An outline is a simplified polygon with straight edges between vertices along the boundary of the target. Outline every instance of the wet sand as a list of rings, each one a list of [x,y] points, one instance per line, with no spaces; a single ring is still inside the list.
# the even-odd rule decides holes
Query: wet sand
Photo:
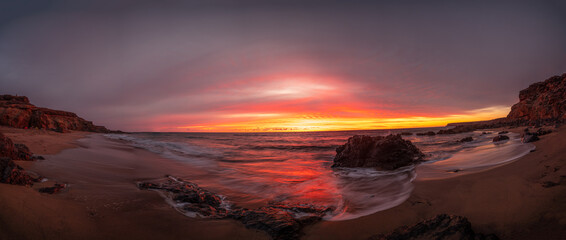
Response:
[[[56,155],[43,155],[47,160],[31,162],[16,161],[20,164],[26,164],[26,170],[46,176],[50,181],[34,185],[32,188],[5,184],[0,184],[0,239],[268,239],[267,235],[262,232],[247,229],[239,222],[228,220],[191,219],[179,213],[166,203],[156,192],[138,190],[135,183],[141,180],[162,177],[166,174],[176,174],[176,162],[166,160],[155,154],[117,142],[106,140],[101,134],[84,134],[82,139],[60,138],[62,145],[76,147],[64,150]],[[70,185],[64,192],[52,195],[42,194],[37,191],[39,187],[56,182]],[[44,147],[29,145],[31,150]],[[11,137],[16,136],[17,129],[11,134],[5,134]],[[28,142],[41,142],[36,139]],[[51,141],[50,146],[58,145]]]
[[[170,206],[155,192],[138,190],[135,185],[136,181],[162,177],[166,174],[176,175],[179,164],[144,150],[106,139],[102,135],[75,132],[62,134],[36,130],[0,129],[17,143],[26,143],[34,153],[45,155],[45,161],[26,162],[26,169],[40,174],[55,182],[70,184],[68,190],[60,194],[48,195],[37,192],[38,185],[31,188],[0,184],[0,239],[269,239],[266,234],[259,231],[246,229],[241,223],[230,220],[191,219],[179,213]],[[486,171],[443,180],[414,181],[415,188],[411,197],[404,203],[391,209],[353,220],[333,222],[321,222],[306,228],[304,239],[365,239],[375,234],[390,231],[402,225],[411,225],[441,213],[460,215],[468,218],[477,232],[494,233],[502,239],[559,239],[566,234],[566,181],[560,176],[566,176],[566,155],[564,155],[566,131],[562,127],[559,131],[543,136],[536,144],[537,150],[512,163]],[[556,182],[562,181],[562,185],[546,188],[541,184],[547,181]]]

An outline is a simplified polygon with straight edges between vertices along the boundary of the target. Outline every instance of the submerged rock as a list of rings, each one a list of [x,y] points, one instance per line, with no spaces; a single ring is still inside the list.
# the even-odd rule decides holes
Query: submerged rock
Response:
[[[410,227],[405,226],[401,227],[386,235],[384,234],[376,235],[369,238],[371,240],[401,240],[424,239],[447,240],[457,239],[462,240],[495,240],[500,239],[494,235],[487,235],[479,234],[474,232],[468,219],[464,217],[441,214],[435,217],[435,218],[424,221]]]
[[[337,153],[334,159],[334,163],[331,167],[371,167],[380,170],[393,170],[402,167],[418,163],[423,160],[424,154],[414,145],[410,141],[402,139],[400,135],[376,136],[356,135],[349,138],[347,143],[335,149]]]
[[[506,140],[509,140],[509,137],[505,135],[497,135],[499,136],[495,136],[492,141],[494,142],[498,142]]]
[[[308,204],[292,204],[276,202],[271,202],[266,206],[255,209],[250,209],[236,206],[229,203],[221,196],[201,188],[197,185],[174,177],[168,177],[165,181],[147,182],[138,183],[138,188],[145,190],[154,190],[163,192],[167,199],[174,202],[176,207],[184,213],[193,213],[201,217],[217,219],[233,219],[243,223],[248,228],[258,229],[267,233],[274,239],[299,239],[301,231],[306,225],[313,224],[321,220],[325,215],[334,209],[326,207],[319,207]]]
[[[411,136],[414,134],[411,132],[401,132],[400,134],[403,136]]]

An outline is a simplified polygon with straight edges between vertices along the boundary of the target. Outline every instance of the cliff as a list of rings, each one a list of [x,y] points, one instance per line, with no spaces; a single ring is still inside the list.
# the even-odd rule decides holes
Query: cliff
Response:
[[[29,99],[24,96],[0,95],[0,125],[8,126],[18,128],[33,128],[53,130],[63,132],[70,130],[107,133],[109,130],[102,126],[96,126],[91,122],[79,117],[74,113],[37,107],[30,103]]]
[[[562,121],[566,120],[566,73],[561,76],[554,76],[542,82],[538,82],[530,85],[531,86],[519,92],[519,102],[512,106],[511,110],[507,117],[508,120],[520,120],[529,122],[540,121]]]

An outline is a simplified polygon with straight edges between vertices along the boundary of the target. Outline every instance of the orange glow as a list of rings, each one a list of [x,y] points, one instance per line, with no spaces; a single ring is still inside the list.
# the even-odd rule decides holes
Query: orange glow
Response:
[[[154,131],[228,132],[275,132],[298,131],[330,131],[432,127],[444,126],[452,122],[476,121],[492,119],[505,116],[510,108],[503,106],[498,106],[468,111],[461,111],[457,114],[439,112],[435,108],[416,107],[411,103],[395,102],[387,97],[401,94],[398,89],[381,88],[358,85],[345,80],[324,76],[275,76],[226,82],[196,94],[171,99],[171,103],[163,102],[164,106],[180,102],[212,107],[197,113],[163,115],[153,119],[149,124]],[[435,93],[426,89],[420,92],[428,99],[436,99]],[[385,101],[377,101],[371,99],[385,99]],[[410,107],[402,106],[410,103]]]
[[[181,129],[192,131],[221,132],[248,132],[252,131],[269,132],[317,131],[365,130],[374,129],[420,128],[423,127],[433,127],[444,126],[449,123],[455,122],[478,121],[486,120],[505,116],[508,111],[508,107],[492,107],[489,108],[471,111],[465,114],[440,116],[436,117],[410,116],[391,118],[359,117],[335,117],[322,114],[318,114],[304,115],[306,114],[294,115],[268,114],[260,113],[256,115],[252,114],[244,114],[241,116],[255,116],[261,119],[257,119],[238,121],[227,121],[222,123],[193,125],[177,127]],[[373,115],[366,112],[365,115]]]

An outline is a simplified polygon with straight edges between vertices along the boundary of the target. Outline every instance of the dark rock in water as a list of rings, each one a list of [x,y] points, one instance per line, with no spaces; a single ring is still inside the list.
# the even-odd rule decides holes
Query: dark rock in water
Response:
[[[417,136],[433,136],[437,134],[432,131],[427,131],[429,132],[421,133],[416,133]]]
[[[506,140],[509,140],[509,137],[505,135],[497,135],[499,136],[495,136],[493,139],[493,142],[498,142]]]
[[[453,128],[444,130],[440,130],[436,133],[440,135],[447,134],[455,134],[469,132],[475,131],[478,127],[475,125],[458,125]]]
[[[274,239],[299,239],[301,231],[306,225],[313,224],[321,220],[329,212],[334,209],[305,204],[270,203],[266,206],[255,209],[249,209],[236,206],[229,204],[220,196],[199,187],[193,183],[187,182],[177,178],[169,177],[165,181],[151,182],[144,182],[138,183],[138,188],[146,190],[151,190],[162,191],[168,199],[173,201],[180,207],[182,211],[196,213],[202,217],[217,219],[233,219],[242,222],[246,227],[261,230],[266,232]]]
[[[44,187],[39,189],[38,191],[41,193],[54,194],[62,191],[62,190],[66,189],[66,184],[59,184],[55,183],[53,187]]]
[[[414,134],[410,132],[401,132],[400,134],[403,136],[411,136]]]
[[[540,140],[540,139],[537,134],[523,134],[522,137],[522,142],[525,143],[534,142]]]
[[[170,197],[174,202],[187,204],[183,207],[185,211],[188,211],[198,213],[199,215],[214,218],[224,218],[227,212],[226,208],[221,206],[221,197],[215,194],[203,189],[192,183],[183,181],[175,178],[169,178],[166,182],[158,183],[143,182],[138,184],[138,188],[143,189],[151,189],[164,191],[170,193]]]
[[[363,135],[356,135],[349,138],[347,143],[335,149],[337,153],[334,159],[334,163],[331,167],[370,167],[382,170],[393,170],[402,167],[418,163],[423,160],[424,154],[414,145],[410,141],[402,139],[400,135],[378,136],[374,137]]]
[[[502,131],[497,134],[506,134],[510,132],[507,131]]]
[[[468,137],[463,138],[458,141],[459,142],[463,143],[464,142],[469,142],[473,141],[473,138],[470,136]]]
[[[449,240],[457,239],[462,240],[496,240],[500,238],[492,234],[488,235],[479,234],[474,232],[469,221],[465,217],[440,214],[435,217],[435,218],[424,221],[410,227],[405,226],[397,229],[387,235],[382,234],[373,236],[368,239],[373,240],[409,240],[420,239]]]
[[[18,128],[35,128],[52,130],[60,132],[66,132],[70,130],[97,132],[102,132],[107,133],[111,131],[102,126],[96,126],[91,122],[79,117],[74,113],[37,107],[31,104],[27,97],[7,95],[0,95],[0,125],[8,126]]]

